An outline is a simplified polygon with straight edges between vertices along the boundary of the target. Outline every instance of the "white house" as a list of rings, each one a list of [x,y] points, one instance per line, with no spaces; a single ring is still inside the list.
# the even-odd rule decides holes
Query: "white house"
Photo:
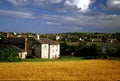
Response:
[[[37,41],[39,41],[41,45],[41,58],[46,58],[50,59],[59,58],[60,56],[60,44],[52,40],[45,38],[41,38]]]
[[[60,36],[56,36],[56,40],[59,40],[60,38]]]
[[[46,38],[39,38],[39,35],[37,35],[37,38],[27,37],[29,38],[20,37],[16,37],[8,38],[1,42],[2,45],[7,45],[12,46],[10,45],[14,46],[14,47],[17,51],[19,55],[19,59],[20,58],[24,59],[26,56],[31,57],[46,58],[50,59],[55,58],[59,58],[60,54],[60,44],[50,39]]]

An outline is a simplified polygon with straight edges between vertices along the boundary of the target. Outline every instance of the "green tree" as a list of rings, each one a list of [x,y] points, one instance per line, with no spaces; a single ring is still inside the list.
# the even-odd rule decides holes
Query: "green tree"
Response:
[[[87,59],[100,59],[107,58],[107,57],[105,53],[104,54],[101,47],[97,45],[94,44],[90,46],[83,46],[80,51],[81,52],[80,56],[85,57]]]
[[[101,47],[95,44],[94,44],[90,46],[91,55],[92,57],[97,59],[98,58],[102,59],[103,58],[107,58],[106,54],[104,53]]]
[[[17,52],[14,52],[16,51],[11,48],[12,47],[7,47],[7,48],[0,49],[0,61],[6,62],[10,62],[19,61],[19,58],[17,58]]]
[[[72,45],[68,45],[66,42],[62,42],[64,43],[61,43],[61,49],[60,47],[61,55],[66,56],[74,56],[76,52],[76,48],[77,46]]]
[[[79,43],[77,47],[76,45],[76,50],[74,56],[78,57],[82,57],[81,52],[81,51],[84,46],[84,44],[83,43]]]
[[[116,57],[120,57],[120,49],[117,49],[116,53]]]
[[[65,42],[64,42],[60,44],[60,48],[61,54],[62,55],[64,56],[65,54],[65,56],[69,54],[67,54],[68,48],[68,44]]]
[[[117,49],[112,47],[108,49],[107,48],[106,52],[109,57],[116,57]]]

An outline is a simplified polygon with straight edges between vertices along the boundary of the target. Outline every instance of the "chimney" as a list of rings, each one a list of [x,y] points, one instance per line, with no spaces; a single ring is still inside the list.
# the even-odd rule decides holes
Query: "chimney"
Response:
[[[27,51],[27,50],[28,38],[25,38],[25,51]]]
[[[7,39],[9,37],[9,33],[7,33]]]
[[[40,38],[39,34],[37,34],[37,40],[41,39]]]

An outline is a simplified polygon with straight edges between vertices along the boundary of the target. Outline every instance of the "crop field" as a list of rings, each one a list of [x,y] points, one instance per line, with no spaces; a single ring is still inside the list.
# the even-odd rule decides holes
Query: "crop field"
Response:
[[[120,81],[120,61],[116,60],[83,60],[79,61],[65,61],[49,62],[15,62],[11,63],[5,62],[7,63],[1,62],[0,65],[0,80],[61,80],[59,81],[66,80],[78,80],[82,81],[82,80],[86,81],[87,80],[92,81],[90,80],[99,81]]]

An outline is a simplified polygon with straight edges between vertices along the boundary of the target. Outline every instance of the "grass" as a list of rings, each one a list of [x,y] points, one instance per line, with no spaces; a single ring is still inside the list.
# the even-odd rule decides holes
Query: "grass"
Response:
[[[0,63],[0,80],[33,80],[66,80],[78,80],[83,81],[81,80],[90,81],[92,80],[97,81],[115,81],[120,80],[120,61],[114,60],[83,60],[81,61],[66,61],[44,62],[18,62],[8,63]]]

